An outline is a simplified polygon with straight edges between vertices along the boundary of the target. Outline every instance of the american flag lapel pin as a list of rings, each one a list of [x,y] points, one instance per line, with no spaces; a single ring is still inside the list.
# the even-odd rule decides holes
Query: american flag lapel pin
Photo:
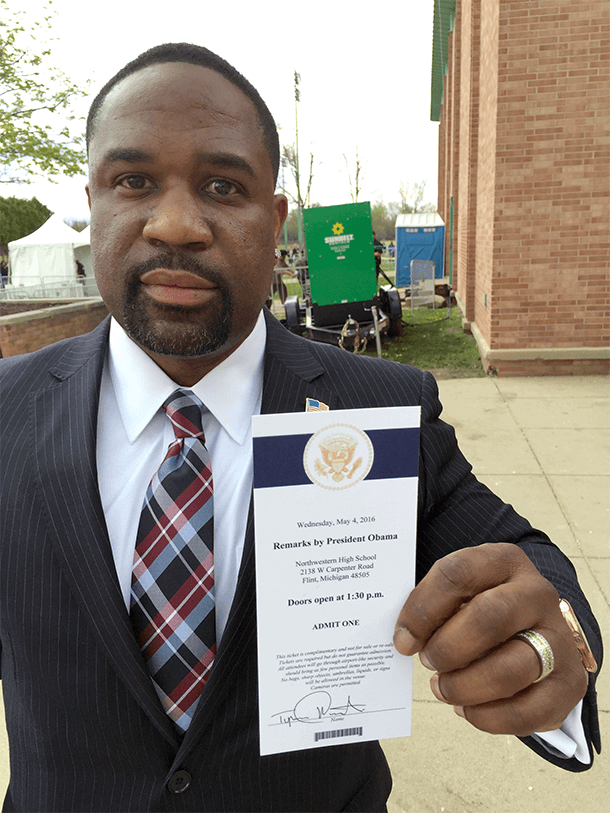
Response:
[[[316,399],[307,397],[306,400],[306,404],[305,408],[306,412],[329,411],[329,406],[320,401]]]

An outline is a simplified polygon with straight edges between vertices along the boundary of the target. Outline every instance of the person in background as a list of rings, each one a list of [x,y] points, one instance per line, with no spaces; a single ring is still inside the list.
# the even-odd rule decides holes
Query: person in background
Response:
[[[286,260],[288,253],[286,250],[280,250],[280,256],[275,264],[274,275],[274,279],[272,288],[274,295],[276,292],[282,305],[284,304],[288,295],[287,288],[283,280],[284,273],[288,273],[292,275],[292,270]]]

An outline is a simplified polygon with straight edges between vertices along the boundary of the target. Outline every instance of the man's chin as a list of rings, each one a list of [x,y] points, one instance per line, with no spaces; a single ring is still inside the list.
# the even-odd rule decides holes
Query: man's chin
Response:
[[[172,329],[167,327],[163,328],[159,326],[131,325],[125,323],[125,330],[134,341],[149,352],[157,355],[180,358],[196,358],[209,355],[220,350],[228,343],[230,336],[229,326],[221,326],[215,329],[193,328],[187,329],[184,325]]]
[[[137,344],[150,353],[161,356],[180,358],[197,358],[209,355],[223,349],[231,339],[232,307],[229,295],[224,293],[221,307],[213,314],[209,309],[189,308],[177,306],[167,307],[144,307],[142,303],[134,302],[128,303],[125,308],[123,325],[126,332]]]

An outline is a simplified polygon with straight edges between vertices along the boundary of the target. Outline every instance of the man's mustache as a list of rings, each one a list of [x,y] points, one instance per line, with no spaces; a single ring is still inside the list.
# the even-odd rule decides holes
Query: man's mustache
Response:
[[[142,262],[133,266],[129,270],[129,278],[133,280],[141,278],[145,274],[156,269],[164,269],[174,271],[185,271],[190,272],[201,278],[209,281],[221,288],[225,288],[227,284],[225,276],[215,268],[208,263],[196,258],[185,252],[165,252],[157,254]]]

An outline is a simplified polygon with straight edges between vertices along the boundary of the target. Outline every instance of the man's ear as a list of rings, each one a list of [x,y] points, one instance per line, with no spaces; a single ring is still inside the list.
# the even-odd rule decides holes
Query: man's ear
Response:
[[[282,194],[276,194],[274,199],[275,203],[275,210],[274,214],[275,220],[275,238],[276,246],[280,239],[282,230],[288,214],[288,202],[286,196]]]
[[[90,192],[89,185],[88,182],[85,188],[89,209],[91,212],[91,197]]]

